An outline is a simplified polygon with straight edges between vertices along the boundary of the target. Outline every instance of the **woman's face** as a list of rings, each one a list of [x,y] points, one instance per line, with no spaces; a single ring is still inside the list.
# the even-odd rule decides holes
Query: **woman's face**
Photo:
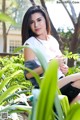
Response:
[[[31,15],[30,27],[33,32],[38,36],[42,35],[47,33],[46,27],[46,23],[45,19],[41,13],[39,12],[37,12]]]

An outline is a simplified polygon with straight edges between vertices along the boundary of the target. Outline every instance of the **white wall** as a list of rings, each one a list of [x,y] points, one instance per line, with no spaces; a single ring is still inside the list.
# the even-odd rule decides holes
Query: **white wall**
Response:
[[[19,40],[20,42],[21,43],[21,34],[20,31],[16,31],[18,30],[14,31],[10,31],[7,36],[7,52],[9,52],[10,40],[14,40],[15,42],[16,47],[17,45],[17,40]],[[4,52],[3,51],[3,44],[2,31],[0,29],[0,53]],[[21,45],[20,43],[20,47]],[[14,45],[13,44],[13,46],[14,46]]]
[[[3,41],[1,37],[0,38],[0,53],[4,52],[3,51]]]

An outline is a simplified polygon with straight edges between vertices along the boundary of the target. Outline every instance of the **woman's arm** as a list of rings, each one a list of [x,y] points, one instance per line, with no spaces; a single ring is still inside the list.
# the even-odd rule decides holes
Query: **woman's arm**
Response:
[[[43,70],[41,66],[32,70],[37,73],[39,75],[43,73]],[[32,78],[34,76],[30,73],[27,73],[26,76],[28,79]]]
[[[24,51],[24,57],[25,61],[33,61],[35,58],[35,53],[29,48],[25,48]],[[43,70],[41,66],[40,66],[37,68],[33,69],[33,71],[37,73],[39,75],[43,73]],[[34,76],[30,73],[26,73],[26,77],[29,79],[33,77]]]
[[[33,49],[28,48],[24,48],[24,59],[25,61],[34,60],[35,59],[35,55],[33,51],[31,50]]]
[[[74,73],[76,74],[69,75],[65,77],[60,79],[58,82],[58,84],[59,88],[60,88],[71,82],[73,82],[72,85],[73,86],[79,88],[80,88],[80,73]],[[33,51],[29,48],[25,48],[24,51],[24,57],[25,61],[34,60],[35,59],[35,55]],[[43,70],[41,66],[32,70],[34,71],[39,75],[43,73]],[[31,73],[27,73],[26,76],[28,79],[32,78],[33,77]]]

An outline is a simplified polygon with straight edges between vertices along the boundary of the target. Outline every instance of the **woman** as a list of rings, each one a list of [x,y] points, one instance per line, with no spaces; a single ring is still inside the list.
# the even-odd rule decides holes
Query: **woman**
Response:
[[[64,64],[64,59],[62,54],[59,48],[59,45],[56,39],[51,35],[50,30],[50,25],[48,16],[44,8],[40,6],[31,6],[27,11],[24,16],[22,26],[22,44],[31,46],[30,47],[30,48],[26,48],[24,50],[24,56],[25,62],[25,66],[32,69],[38,74],[41,76],[42,76],[44,72],[39,62],[31,48],[32,46],[33,47],[41,50],[47,62],[49,62],[54,58],[56,58],[58,60],[59,64],[58,77],[60,80],[58,84],[59,84],[59,88],[61,88],[67,84],[71,82],[74,82],[71,84],[73,87],[80,88],[80,85],[76,84],[78,83],[80,78],[80,74],[79,73],[65,77],[65,75],[68,71],[68,67]],[[25,71],[25,73],[26,79],[30,79],[32,83],[35,87],[38,87],[38,85],[32,75],[32,74]]]

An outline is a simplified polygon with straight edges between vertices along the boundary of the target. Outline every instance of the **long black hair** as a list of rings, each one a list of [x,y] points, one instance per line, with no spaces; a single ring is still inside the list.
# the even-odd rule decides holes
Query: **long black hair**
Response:
[[[30,28],[30,23],[31,15],[37,12],[41,13],[45,19],[46,23],[46,29],[48,34],[50,34],[51,28],[50,29],[50,24],[49,17],[45,9],[42,7],[38,5],[33,5],[35,6],[31,6],[26,12],[23,18],[22,27],[22,32],[21,30],[22,38],[22,44],[24,44],[24,43],[28,38],[32,36],[36,36]]]

